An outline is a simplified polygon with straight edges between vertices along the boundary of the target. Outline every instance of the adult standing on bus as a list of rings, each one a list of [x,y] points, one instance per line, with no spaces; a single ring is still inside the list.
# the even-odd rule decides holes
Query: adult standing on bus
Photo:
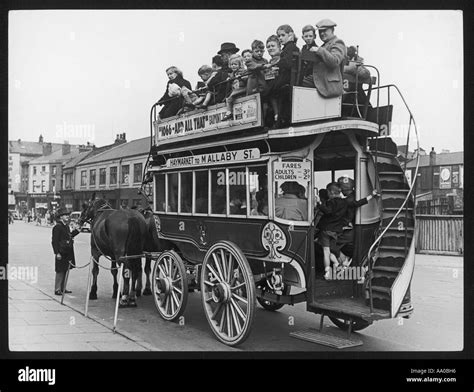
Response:
[[[334,33],[334,28],[337,24],[328,19],[324,19],[316,24],[320,38],[324,43],[319,47],[313,47],[308,50],[313,54],[312,58],[313,62],[313,82],[306,80],[302,83],[304,87],[315,87],[322,96],[326,98],[341,96],[343,93],[343,80],[342,75],[346,57],[346,47],[343,41],[338,38]]]
[[[55,256],[55,270],[56,274],[55,285],[55,295],[62,295],[63,291],[66,293],[72,293],[66,289],[66,271],[75,267],[75,261],[73,245],[73,238],[81,231],[74,229],[71,233],[68,222],[70,213],[64,208],[59,208],[56,215],[57,222],[52,231],[52,245]]]

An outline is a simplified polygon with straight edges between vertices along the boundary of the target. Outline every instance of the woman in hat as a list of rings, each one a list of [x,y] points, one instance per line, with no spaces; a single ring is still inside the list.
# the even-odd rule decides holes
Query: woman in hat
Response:
[[[297,181],[286,181],[280,186],[284,194],[275,200],[275,213],[277,217],[292,221],[308,221],[308,203],[306,199],[299,198],[302,192],[301,187],[302,187]]]
[[[52,245],[55,256],[55,270],[56,274],[55,285],[55,295],[62,295],[64,290],[66,294],[71,292],[66,289],[65,285],[66,271],[75,267],[75,261],[73,245],[73,238],[81,231],[74,229],[71,233],[69,225],[69,213],[63,206],[57,210],[56,219],[57,222],[52,231]]]

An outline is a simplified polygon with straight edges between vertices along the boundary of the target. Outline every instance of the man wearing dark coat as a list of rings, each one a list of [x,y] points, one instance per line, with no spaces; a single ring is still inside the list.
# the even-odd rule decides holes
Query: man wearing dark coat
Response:
[[[66,272],[70,269],[74,268],[75,264],[75,261],[73,245],[73,239],[79,232],[76,228],[71,232],[68,222],[70,213],[64,208],[60,207],[57,212],[56,217],[57,222],[52,231],[52,245],[55,256],[55,270],[56,274],[55,283],[55,295],[62,295],[63,291],[66,293],[70,293],[65,286]]]

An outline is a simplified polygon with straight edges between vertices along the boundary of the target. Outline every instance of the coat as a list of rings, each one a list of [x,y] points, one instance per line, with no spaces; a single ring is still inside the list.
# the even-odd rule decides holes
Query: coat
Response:
[[[183,100],[181,96],[175,98],[171,100],[171,98],[168,93],[168,88],[170,84],[176,84],[180,87],[186,87],[190,90],[192,90],[191,83],[178,75],[175,79],[167,81],[167,85],[166,90],[164,94],[158,102],[164,106],[159,113],[161,118],[164,119],[176,115],[179,110],[182,106]],[[166,101],[162,103],[162,101]]]
[[[293,63],[293,53],[298,52],[299,54],[299,49],[296,45],[294,41],[288,41],[284,46],[280,54],[279,61],[275,65],[275,67],[278,67],[278,73],[277,77],[273,80],[267,81],[265,89],[262,93],[263,100],[267,100],[268,98],[277,96],[283,86],[290,84],[291,80],[291,74]]]
[[[211,105],[217,104],[223,102],[226,96],[227,92],[227,83],[223,83],[228,79],[228,73],[222,69],[221,69],[216,72],[216,74],[208,81],[207,85],[209,90],[213,95],[213,99],[211,101]]]
[[[71,232],[69,226],[70,225],[65,225],[61,222],[59,222],[53,227],[52,234],[52,245],[55,256],[55,272],[63,272],[67,271],[70,261],[72,265],[75,265],[75,260],[73,244],[73,238],[80,232],[76,229]],[[57,260],[56,256],[59,252],[62,256],[61,260]],[[69,268],[73,268],[72,266]]]
[[[320,47],[317,52],[309,52],[313,58],[314,62],[313,67],[313,78],[315,86],[320,94],[324,97],[328,98],[340,96],[343,94],[343,80],[342,75],[347,53],[346,47],[343,41],[334,36]]]
[[[246,94],[249,95],[254,93],[263,91],[266,84],[263,72],[262,71],[262,66],[269,63],[267,60],[263,58],[259,60],[252,57],[251,59],[245,62],[248,71],[252,72],[251,73],[248,78],[247,85],[247,89]]]

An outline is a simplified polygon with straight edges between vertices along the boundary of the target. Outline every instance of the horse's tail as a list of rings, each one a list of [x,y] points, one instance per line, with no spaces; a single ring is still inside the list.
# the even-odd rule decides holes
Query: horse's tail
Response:
[[[125,245],[125,250],[127,255],[140,254],[143,252],[143,245],[144,241],[143,234],[143,229],[140,224],[140,220],[136,217],[133,216],[128,218],[128,230],[127,237]]]

